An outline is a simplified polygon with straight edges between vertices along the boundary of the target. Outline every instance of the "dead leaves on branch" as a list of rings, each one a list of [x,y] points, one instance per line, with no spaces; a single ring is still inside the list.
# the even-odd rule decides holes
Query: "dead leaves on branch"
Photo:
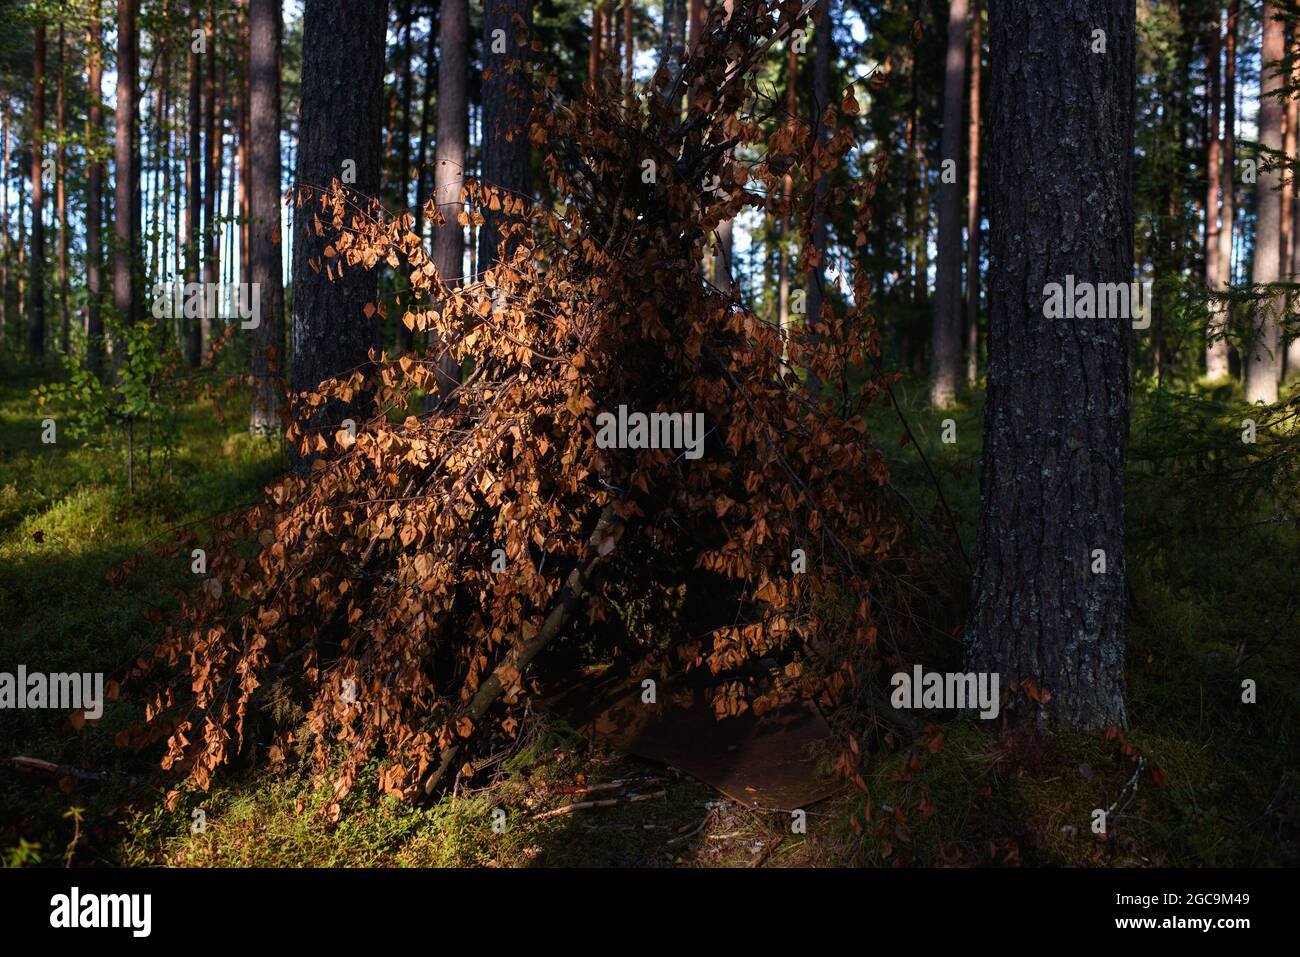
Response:
[[[812,402],[794,369],[812,369],[822,383],[843,384],[876,341],[863,279],[844,303],[831,301],[803,328],[780,331],[703,280],[698,267],[712,226],[746,206],[793,214],[808,247],[815,178],[840,163],[853,143],[842,129],[820,145],[797,117],[774,126],[748,110],[759,101],[753,69],[733,69],[792,23],[800,4],[739,4],[731,23],[710,33],[683,73],[709,92],[682,123],[658,99],[631,107],[610,96],[559,105],[550,82],[535,83],[531,141],[541,147],[555,208],[544,208],[471,181],[462,190],[461,224],[500,216],[505,257],[468,285],[447,285],[421,245],[410,213],[393,217],[336,183],[298,189],[299,216],[327,243],[311,267],[334,280],[346,270],[387,265],[405,272],[413,295],[399,318],[469,371],[462,384],[424,412],[420,394],[437,393],[437,355],[372,356],[372,366],[323,383],[305,406],[372,395],[370,418],[325,436],[291,427],[287,438],[319,456],[309,476],[288,475],[269,490],[264,504],[219,523],[209,558],[210,577],[223,588],[195,594],[154,655],[159,682],[147,733],[168,739],[163,766],[184,772],[200,787],[259,736],[269,698],[301,700],[303,720],[278,723],[268,757],[283,763],[297,746],[334,775],[336,803],[349,793],[366,762],[381,757],[380,790],[410,797],[457,753],[515,733],[531,684],[525,668],[563,603],[585,598],[588,612],[562,625],[570,630],[606,616],[576,570],[618,554],[631,537],[677,556],[721,582],[736,604],[731,626],[677,641],[666,668],[706,662],[718,672],[773,653],[785,658],[776,693],[833,699],[856,682],[854,664],[877,640],[868,592],[899,531],[882,512],[879,491],[888,474],[853,401]],[[595,415],[621,406],[644,411],[703,413],[708,427],[704,458],[690,462],[670,449],[610,449],[596,444]],[[720,715],[777,706],[732,682],[715,704]],[[638,176],[647,155],[660,156],[665,175],[653,184]],[[866,183],[852,200],[864,229],[874,183]],[[777,185],[789,174],[800,188],[791,198]],[[849,613],[831,620],[822,609],[842,604]]]

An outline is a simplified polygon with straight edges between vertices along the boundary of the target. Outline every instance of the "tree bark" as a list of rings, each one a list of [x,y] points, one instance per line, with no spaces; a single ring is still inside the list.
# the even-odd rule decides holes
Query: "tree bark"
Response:
[[[425,167],[428,154],[428,140],[430,129],[430,113],[433,100],[432,92],[436,86],[437,68],[437,40],[436,19],[431,9],[425,56],[419,143],[416,161],[417,176],[416,197],[417,234],[423,239],[425,234],[423,209],[427,198],[427,185],[428,179]]]
[[[467,0],[447,0],[442,4],[440,16],[440,58],[438,78],[439,89],[435,154],[434,203],[447,222],[433,231],[432,258],[442,280],[449,286],[458,286],[462,278],[464,246],[463,228],[458,221],[458,214],[462,211],[461,192],[465,171],[468,136],[468,78],[469,14]],[[459,381],[459,367],[451,356],[443,356],[438,363],[438,384],[444,393]],[[443,346],[432,334],[427,345],[437,354]]]
[[[70,292],[68,269],[68,232],[66,190],[66,150],[64,145],[65,115],[66,53],[64,27],[60,24],[58,32],[58,70],[56,80],[56,204],[59,228],[58,270],[60,321],[60,349],[66,355],[71,349],[69,298]]]
[[[961,350],[961,194],[957,171],[960,166],[962,139],[961,125],[966,61],[968,6],[966,0],[950,0],[945,68],[943,119],[938,205],[936,281],[932,318],[931,405],[938,408],[950,406],[955,400],[960,376]],[[951,182],[944,167],[950,160],[952,165]]]
[[[136,0],[118,0],[118,39],[117,94],[115,120],[115,171],[113,285],[115,311],[119,321],[133,325],[142,314],[142,304],[136,282],[139,260],[139,189],[140,175],[136,131],[138,107],[138,38],[136,30]],[[126,356],[120,342],[113,355],[114,371],[119,370]]]
[[[660,54],[660,65],[670,78],[677,76],[684,56],[687,18],[687,0],[663,0],[662,44]],[[674,118],[679,118],[682,110],[683,95],[678,84],[675,91],[668,101],[670,113]]]
[[[980,281],[980,137],[981,123],[980,82],[982,51],[981,0],[973,0],[971,7],[971,36],[969,74],[968,160],[967,177],[967,248],[965,290],[967,381],[969,386],[975,387],[978,377]]]
[[[1223,136],[1220,129],[1221,101],[1220,61],[1221,47],[1217,9],[1216,15],[1210,26],[1207,42],[1207,73],[1210,110],[1206,165],[1207,171],[1207,191],[1205,205],[1204,255],[1205,261],[1205,282],[1208,290],[1215,292],[1220,289],[1219,275],[1220,271],[1219,193],[1223,185],[1221,175]],[[1219,305],[1211,301],[1211,315]]]
[[[811,330],[820,321],[824,296],[824,258],[829,234],[826,208],[829,192],[829,184],[826,175],[816,175],[814,186],[814,203],[811,241],[814,265],[807,275],[806,322]],[[824,144],[829,137],[823,118],[829,99],[829,77],[832,52],[833,0],[822,0],[817,9],[817,18],[814,28],[813,112],[812,127],[816,138]],[[815,401],[820,395],[820,383],[814,371],[810,368],[807,372],[806,385],[809,393]]]
[[[33,86],[31,116],[31,200],[32,210],[30,271],[29,289],[31,300],[28,312],[28,345],[31,356],[38,362],[43,360],[45,355],[44,240],[42,163],[44,122],[44,84],[46,45],[45,23],[41,22],[35,25],[33,56]]]
[[[482,179],[485,185],[498,187],[510,198],[531,201],[531,154],[529,145],[528,124],[531,103],[527,69],[532,22],[532,0],[484,0],[484,65],[482,129],[483,143]],[[501,225],[506,219],[501,212],[488,209],[479,236],[479,270],[485,270],[497,261]],[[504,30],[505,51],[497,54],[492,50],[496,30]],[[508,61],[517,61],[517,68],[510,70]]]
[[[1281,222],[1282,216],[1281,171],[1278,165],[1278,153],[1282,148],[1281,125],[1284,106],[1276,94],[1283,84],[1283,77],[1278,64],[1285,54],[1285,29],[1273,0],[1265,0],[1262,11],[1263,31],[1258,129],[1260,146],[1256,186],[1256,238],[1251,282],[1257,287],[1278,282],[1281,277]],[[1247,402],[1277,402],[1281,363],[1281,348],[1279,318],[1285,297],[1270,291],[1256,301],[1249,353],[1245,365],[1245,397]]]
[[[1045,318],[1046,284],[1066,282],[1129,283],[1133,276],[1132,158],[1135,111],[1135,9],[1126,0],[1000,0],[989,8],[989,183],[990,235],[988,381],[972,608],[966,634],[969,668],[999,674],[1002,686],[1029,681],[1052,696],[1040,703],[1037,720],[1088,729],[1124,724],[1125,592],[1123,481],[1129,418],[1129,318],[1061,320]],[[1104,30],[1106,53],[1093,53],[1094,30]],[[1105,573],[1098,572],[1096,549],[1104,551]]]
[[[220,189],[219,167],[222,143],[218,112],[215,13],[213,0],[208,0],[207,8],[204,89],[203,93],[205,117],[204,219],[202,281],[209,284],[217,282],[219,261],[219,229],[217,218]],[[214,341],[212,318],[204,308],[201,320],[202,352],[207,353]]]
[[[203,120],[202,113],[201,74],[203,64],[195,46],[195,32],[200,30],[200,7],[203,0],[191,0],[189,21],[190,33],[187,64],[188,86],[188,146],[185,157],[185,266],[182,278],[187,282],[201,281],[200,253],[202,204],[203,197],[201,169]],[[200,317],[185,317],[183,321],[185,355],[187,364],[192,368],[201,365],[203,350],[202,323]]]
[[[1232,280],[1232,268],[1236,190],[1235,149],[1236,44],[1239,0],[1230,0],[1226,16],[1224,50],[1222,173],[1221,178],[1222,200],[1218,238],[1218,290],[1226,291]],[[1215,302],[1211,304],[1206,350],[1206,374],[1209,381],[1226,379],[1230,376],[1229,345],[1223,335],[1228,315],[1227,303]]]
[[[377,197],[380,185],[384,50],[388,0],[350,0],[346,6],[334,0],[305,0],[297,182],[305,186],[327,187],[334,179],[342,179],[345,160],[355,163],[356,181],[347,187],[362,197]],[[355,266],[331,282],[323,267],[317,272],[308,262],[322,259],[328,237],[316,236],[309,227],[312,213],[307,205],[296,210],[293,257],[292,390],[295,395],[314,391],[321,381],[368,364],[368,352],[372,337],[364,319],[364,307],[377,298],[376,272]],[[324,434],[329,441],[344,418],[353,418],[359,429],[372,407],[368,393],[347,404],[332,400],[312,410],[300,405],[292,411],[304,435]],[[309,469],[313,455],[300,456],[295,448],[290,463],[300,472]]]
[[[248,154],[249,279],[259,291],[260,321],[254,332],[251,362],[253,401],[250,413],[250,433],[264,435],[279,432],[281,354],[284,339],[281,253],[280,76],[279,34],[280,0],[249,0],[249,71],[248,108],[250,136]]]

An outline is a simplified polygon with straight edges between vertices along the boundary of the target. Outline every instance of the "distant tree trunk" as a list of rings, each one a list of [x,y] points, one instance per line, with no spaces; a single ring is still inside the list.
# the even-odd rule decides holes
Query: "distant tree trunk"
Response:
[[[791,223],[790,206],[793,202],[793,176],[787,171],[782,180],[782,196],[784,205],[780,223],[780,237],[777,268],[778,274],[778,327],[788,334],[790,326],[790,283]],[[786,110],[788,119],[796,118],[798,114],[798,55],[794,43],[788,43],[789,48],[786,79]],[[788,348],[783,343],[783,358],[788,352]]]
[[[444,283],[451,287],[459,285],[462,277],[464,246],[463,229],[456,218],[462,210],[461,194],[467,155],[468,131],[468,73],[469,17],[467,0],[446,0],[441,6],[439,84],[434,186],[434,202],[447,221],[433,232],[432,259]],[[444,392],[459,381],[459,366],[448,354],[438,361],[439,385]],[[437,355],[442,349],[442,344],[431,335],[428,347]]]
[[[203,265],[201,281],[209,284],[216,283],[218,278],[220,230],[217,222],[220,191],[220,160],[222,149],[222,132],[219,121],[218,110],[215,11],[213,0],[208,0],[205,28],[206,38],[205,54],[206,66],[204,81],[205,137]],[[201,318],[202,349],[205,354],[214,342],[213,319],[204,308]]]
[[[936,276],[932,326],[932,368],[931,405],[940,408],[950,406],[956,399],[961,360],[961,194],[958,176],[962,143],[961,128],[966,59],[968,6],[966,0],[950,0],[945,68],[943,123],[941,144],[942,158],[939,181]]]
[[[30,275],[29,283],[31,302],[28,312],[28,342],[30,355],[38,361],[43,360],[45,352],[44,241],[42,161],[44,122],[44,82],[46,45],[45,24],[41,22],[35,25],[33,56],[33,86],[31,116],[31,197],[32,213]]]
[[[137,286],[140,246],[140,170],[136,128],[138,109],[138,36],[136,30],[136,0],[118,0],[118,52],[114,150],[115,154],[114,249],[113,285],[115,311],[120,322],[134,324],[142,314],[142,304]],[[119,370],[125,358],[125,347],[119,342],[113,353],[114,370]]]
[[[707,11],[703,0],[685,0],[688,4],[688,35],[687,40],[689,53],[693,55],[702,38],[704,28],[707,18]],[[688,111],[694,106],[697,84],[692,83],[686,92]]]
[[[589,83],[594,90],[599,74],[601,54],[601,43],[603,19],[603,5],[602,0],[592,0],[592,27],[588,55],[588,75]]]
[[[1285,28],[1273,0],[1265,0],[1262,11],[1263,25],[1259,118],[1258,124],[1261,149],[1256,187],[1256,208],[1257,222],[1252,281],[1257,287],[1278,282],[1281,277],[1281,176],[1276,154],[1282,148],[1281,131],[1283,105],[1276,94],[1284,83],[1278,64],[1285,54]],[[1281,365],[1281,350],[1279,319],[1284,297],[1272,292],[1257,300],[1249,353],[1245,366],[1245,397],[1248,402],[1274,403],[1277,399]]]
[[[398,200],[395,211],[398,216],[408,208],[410,199],[409,184],[411,164],[411,117],[413,97],[413,52],[412,35],[414,16],[411,0],[400,0],[400,19],[402,30],[402,51],[401,70],[399,78],[401,86],[401,115],[392,170],[394,175],[394,187]],[[414,333],[401,321],[396,324],[397,350],[403,354],[412,353],[414,345]]]
[[[735,288],[734,273],[734,222],[732,218],[728,218],[718,223],[716,241],[713,258],[711,282],[724,293],[731,294]],[[734,12],[734,0],[722,0],[725,12],[724,22],[729,21]],[[719,189],[719,198],[723,201],[729,200],[729,191]],[[732,66],[729,60],[728,69]]]
[[[189,26],[191,31],[187,66],[188,82],[188,146],[185,157],[185,180],[186,202],[185,225],[185,258],[184,281],[197,283],[202,279],[200,261],[202,203],[203,199],[201,159],[203,155],[202,142],[203,119],[202,114],[202,62],[196,49],[195,32],[200,30],[200,6],[203,0],[191,0]],[[203,324],[200,317],[186,317],[183,321],[186,362],[192,368],[200,365],[203,354]]]
[[[12,249],[12,244],[9,229],[9,176],[11,157],[10,116],[7,101],[0,101],[0,108],[3,142],[3,169],[0,169],[0,233],[0,286],[0,349],[4,346],[8,335],[9,267],[9,259]]]
[[[829,137],[823,117],[829,100],[829,77],[832,54],[834,11],[833,0],[822,0],[818,5],[814,30],[813,115],[812,127],[818,140],[825,143]],[[811,261],[812,267],[806,278],[808,286],[806,300],[808,325],[811,330],[820,322],[823,302],[824,260],[828,243],[828,223],[826,209],[830,186],[826,176],[818,174],[815,178]],[[816,400],[820,395],[820,383],[814,371],[810,368],[807,373],[806,385],[811,396]]]
[[[428,154],[428,138],[430,130],[430,112],[433,99],[432,92],[436,85],[437,63],[435,19],[431,9],[425,59],[420,128],[420,137],[416,162],[417,177],[416,196],[416,227],[419,236],[423,239],[425,232],[425,220],[423,211],[427,196],[426,185],[428,181],[425,167]]]
[[[269,435],[279,431],[280,362],[284,339],[281,255],[281,215],[279,34],[280,0],[249,0],[249,74],[248,107],[250,141],[248,175],[249,186],[249,279],[259,291],[260,322],[255,331],[251,360],[253,400],[250,416],[250,433]]]
[[[1218,239],[1218,290],[1226,291],[1232,280],[1232,269],[1236,188],[1235,153],[1236,90],[1235,83],[1237,27],[1239,0],[1229,0],[1225,28],[1224,61],[1222,174],[1221,179],[1222,201]],[[1229,345],[1223,334],[1228,316],[1227,303],[1217,302],[1211,304],[1206,350],[1207,380],[1220,380],[1230,376]]]
[[[87,71],[89,103],[86,122],[87,174],[87,202],[85,216],[87,296],[87,340],[85,368],[96,377],[101,374],[103,348],[102,285],[101,269],[103,260],[101,230],[104,165],[99,155],[103,137],[103,117],[101,93],[102,77],[102,25],[99,0],[91,0],[88,21],[87,48]]]
[[[1283,264],[1289,282],[1295,282],[1300,273],[1300,229],[1300,190],[1295,187],[1295,173],[1288,171],[1287,175],[1291,185],[1291,247]],[[1287,139],[1291,144],[1290,158],[1295,161],[1297,148],[1300,148],[1300,118],[1295,95],[1287,100]],[[1292,334],[1286,350],[1286,369],[1282,372],[1287,381],[1300,375],[1300,334]],[[1291,29],[1291,87],[1300,88],[1300,26],[1294,25]],[[1290,134],[1295,129],[1295,135]]]
[[[630,104],[632,99],[634,83],[633,72],[634,48],[633,13],[632,0],[623,0],[623,14],[624,36],[623,52],[624,62],[624,91],[625,101]]]
[[[1135,116],[1135,8],[1128,0],[998,0],[990,6],[989,188],[990,236],[988,380],[972,607],[966,633],[969,668],[999,674],[1003,688],[1019,681],[1022,721],[1034,707],[1025,698],[1045,691],[1035,717],[1064,726],[1099,728],[1125,724],[1124,681],[1125,579],[1123,485],[1129,418],[1129,322],[1124,318],[1062,320],[1044,317],[1047,286],[1073,274],[1077,283],[1129,283],[1133,277],[1133,136]],[[1105,31],[1106,53],[1091,53],[1094,30]]]
[[[65,118],[65,41],[64,26],[60,24],[58,32],[58,71],[56,82],[56,200],[59,229],[58,267],[60,298],[60,349],[66,354],[71,350],[69,301],[70,295],[68,269],[68,233],[66,191],[66,150],[64,144]]]
[[[967,382],[973,388],[978,380],[980,281],[980,205],[979,201],[981,109],[980,102],[980,80],[982,53],[981,30],[981,0],[973,0],[971,7],[971,43],[970,47],[967,192],[967,243],[965,299],[966,328]]]
[[[663,0],[662,41],[660,55],[660,63],[670,78],[675,76],[682,63],[684,55],[687,17],[687,0]],[[671,98],[668,102],[670,114],[675,118],[680,117],[682,108],[683,95],[679,86],[671,89]],[[665,93],[669,93],[671,88],[665,88]]]
[[[484,33],[485,37],[482,128],[483,146],[482,178],[485,185],[500,187],[510,198],[531,201],[531,157],[528,132],[530,105],[527,66],[532,22],[532,0],[484,0]],[[505,218],[500,212],[487,210],[479,236],[479,270],[485,270],[497,261],[497,248],[501,240],[500,227]],[[497,30],[504,30],[505,50],[500,53],[492,52]],[[518,70],[508,70],[507,61],[518,60]]]
[[[251,217],[251,103],[251,7],[250,0],[241,0],[242,41],[239,45],[239,76],[236,84],[238,108],[237,113],[238,139],[236,164],[238,172],[239,246],[239,282],[251,283],[251,249],[253,228]],[[277,153],[279,144],[277,135],[274,142]],[[274,45],[274,32],[270,38]]]
[[[1205,206],[1205,281],[1207,289],[1215,293],[1219,288],[1219,263],[1220,245],[1219,222],[1219,194],[1221,186],[1221,171],[1223,138],[1220,129],[1220,101],[1221,97],[1219,20],[1217,14],[1211,22],[1207,42],[1207,71],[1210,111],[1206,166],[1207,170],[1207,190]],[[1212,314],[1218,305],[1211,302]]]
[[[388,0],[350,0],[345,6],[334,0],[305,0],[297,183],[325,186],[342,177],[345,160],[355,162],[356,182],[347,186],[362,197],[377,197],[380,186],[384,55]],[[368,352],[372,337],[364,319],[365,305],[375,303],[378,275],[372,270],[353,268],[331,282],[324,269],[314,270],[308,263],[322,258],[329,237],[318,237],[308,227],[307,209],[299,207],[293,253],[292,393],[314,392],[321,381],[368,364]],[[300,406],[292,410],[297,424],[305,436],[323,435],[330,442],[341,420],[353,417],[359,430],[372,406],[368,393],[347,404],[333,400],[313,410]],[[295,448],[290,455],[295,470],[307,471],[314,455],[300,456]]]

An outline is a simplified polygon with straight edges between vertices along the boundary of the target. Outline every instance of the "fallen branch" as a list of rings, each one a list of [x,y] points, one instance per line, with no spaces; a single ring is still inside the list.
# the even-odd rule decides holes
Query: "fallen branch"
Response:
[[[77,780],[101,783],[116,781],[131,781],[135,779],[127,775],[106,771],[88,771],[72,766],[25,756],[15,756],[0,759],[0,765],[24,772],[42,773],[64,777],[71,777]]]
[[[603,509],[588,543],[589,558],[585,565],[578,565],[571,572],[554,606],[536,635],[512,649],[483,682],[463,715],[477,722],[503,693],[507,685],[507,674],[522,674],[539,652],[557,636],[585,591],[585,587],[593,571],[613,549],[623,527],[615,522],[613,505],[609,504]],[[444,750],[438,767],[425,782],[423,790],[426,795],[432,794],[444,778],[460,750],[460,744],[454,744]]]
[[[662,790],[643,794],[633,794],[610,798],[572,803],[534,816],[531,820],[538,821],[568,814],[581,810],[612,807],[644,801],[667,796],[667,790]]]

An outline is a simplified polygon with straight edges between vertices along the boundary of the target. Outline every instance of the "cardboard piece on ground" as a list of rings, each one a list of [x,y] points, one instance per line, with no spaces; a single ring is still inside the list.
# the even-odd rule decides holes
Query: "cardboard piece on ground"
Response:
[[[828,725],[810,704],[801,701],[755,716],[751,708],[738,716],[716,719],[707,691],[720,680],[703,668],[667,687],[659,681],[654,704],[643,703],[642,678],[615,674],[610,670],[583,677],[547,703],[547,709],[569,721],[578,730],[601,739],[621,751],[678,768],[748,807],[771,810],[802,809],[835,793],[843,785],[817,771],[819,747],[831,737]]]

